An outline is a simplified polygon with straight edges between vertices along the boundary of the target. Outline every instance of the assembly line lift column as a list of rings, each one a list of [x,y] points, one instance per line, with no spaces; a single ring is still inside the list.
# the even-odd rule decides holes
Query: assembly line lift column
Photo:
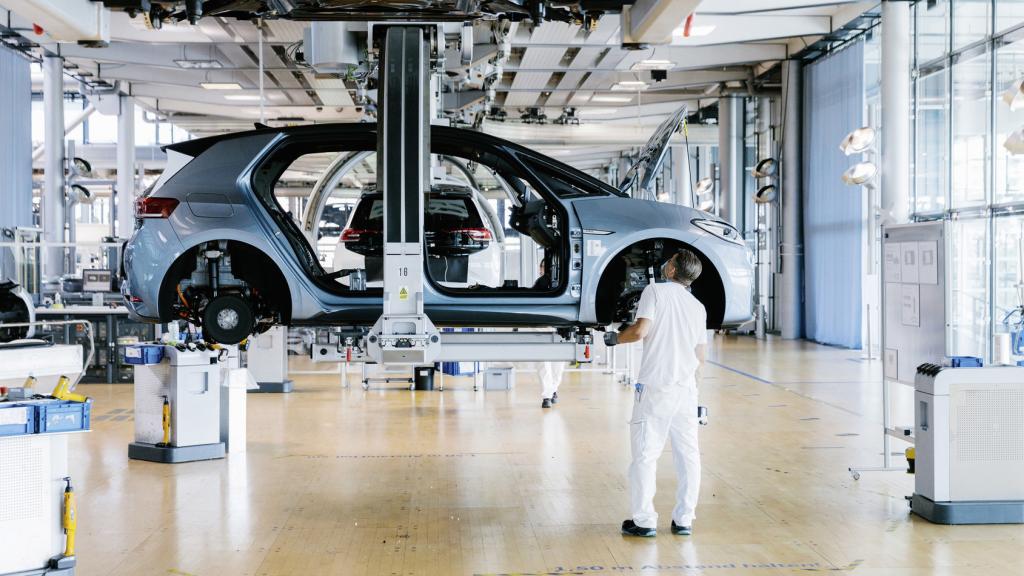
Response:
[[[378,183],[384,197],[384,215],[383,312],[368,336],[368,353],[379,363],[423,365],[433,363],[439,352],[441,337],[424,311],[423,200],[429,181],[430,128],[429,117],[429,63],[431,52],[430,27],[422,25],[388,25],[384,32],[381,54],[379,125],[377,160]]]

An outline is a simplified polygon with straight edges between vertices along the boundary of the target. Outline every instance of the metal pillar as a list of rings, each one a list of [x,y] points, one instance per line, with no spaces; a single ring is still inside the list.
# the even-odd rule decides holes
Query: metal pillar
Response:
[[[739,229],[743,229],[741,200],[742,196],[744,163],[743,152],[744,118],[743,99],[735,96],[726,96],[719,99],[719,154],[720,176],[720,216]]]
[[[117,207],[117,236],[126,239],[130,237],[135,227],[134,206],[136,189],[135,182],[135,137],[134,124],[135,120],[134,107],[134,99],[125,96],[120,98],[120,103],[118,119],[117,166],[116,195]]]
[[[803,231],[802,143],[802,64],[798,61],[783,61],[783,112],[781,170],[781,184],[782,236],[779,248],[781,265],[780,270],[780,293],[778,298],[780,331],[784,339],[800,339],[804,336],[803,299],[803,272],[804,264]]]
[[[677,204],[688,206],[693,206],[692,195],[692,188],[693,180],[691,172],[689,153],[686,146],[673,146],[671,149],[671,173],[673,201]]]
[[[416,364],[431,364],[439,352],[440,339],[436,329],[424,312],[423,199],[430,182],[429,63],[430,53],[429,28],[397,25],[387,27],[380,73],[381,77],[380,116],[377,159],[380,188],[384,196],[384,217],[383,312],[368,337],[370,355],[379,363]]]
[[[881,176],[882,180],[880,206],[884,218],[888,214],[888,223],[903,223],[909,221],[910,205],[910,177],[911,155],[910,150],[911,130],[911,67],[910,63],[911,37],[910,2],[882,1],[881,76],[882,137],[881,148]]]
[[[63,93],[63,62],[61,58],[52,56],[43,57],[44,133],[45,156],[44,160],[44,184],[41,209],[41,219],[44,242],[57,244],[63,243],[65,236],[66,208],[64,188],[65,184],[64,110]],[[56,279],[65,273],[65,256],[63,247],[55,247],[45,250],[43,276],[48,279]]]

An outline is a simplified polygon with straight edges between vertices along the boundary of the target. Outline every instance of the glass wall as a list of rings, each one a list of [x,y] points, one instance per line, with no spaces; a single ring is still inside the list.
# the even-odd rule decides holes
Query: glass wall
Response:
[[[917,220],[943,218],[950,220],[948,243],[948,350],[950,354],[990,357],[992,334],[1004,330],[1003,317],[1023,303],[1017,289],[1024,281],[1024,155],[1014,157],[1002,146],[1010,133],[1024,126],[1024,101],[1011,106],[1003,95],[1024,77],[1024,0],[918,1],[914,6],[915,51],[914,216]]]

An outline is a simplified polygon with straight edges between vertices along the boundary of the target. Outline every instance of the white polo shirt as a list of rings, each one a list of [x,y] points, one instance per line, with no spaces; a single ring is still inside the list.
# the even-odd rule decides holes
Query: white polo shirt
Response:
[[[681,284],[672,281],[648,285],[643,291],[639,302],[636,318],[647,318],[652,324],[643,341],[643,353],[641,366],[637,381],[647,386],[683,385],[696,386],[694,378],[699,364],[694,350],[698,345],[707,343],[706,308]]]

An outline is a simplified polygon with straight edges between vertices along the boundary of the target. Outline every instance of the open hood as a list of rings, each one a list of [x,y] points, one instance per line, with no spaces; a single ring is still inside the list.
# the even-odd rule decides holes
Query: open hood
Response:
[[[629,168],[619,185],[619,190],[626,193],[633,183],[639,179],[639,189],[645,191],[649,191],[668,153],[671,137],[682,127],[688,111],[688,107],[684,104],[659,125],[650,138],[641,150],[638,160]]]

